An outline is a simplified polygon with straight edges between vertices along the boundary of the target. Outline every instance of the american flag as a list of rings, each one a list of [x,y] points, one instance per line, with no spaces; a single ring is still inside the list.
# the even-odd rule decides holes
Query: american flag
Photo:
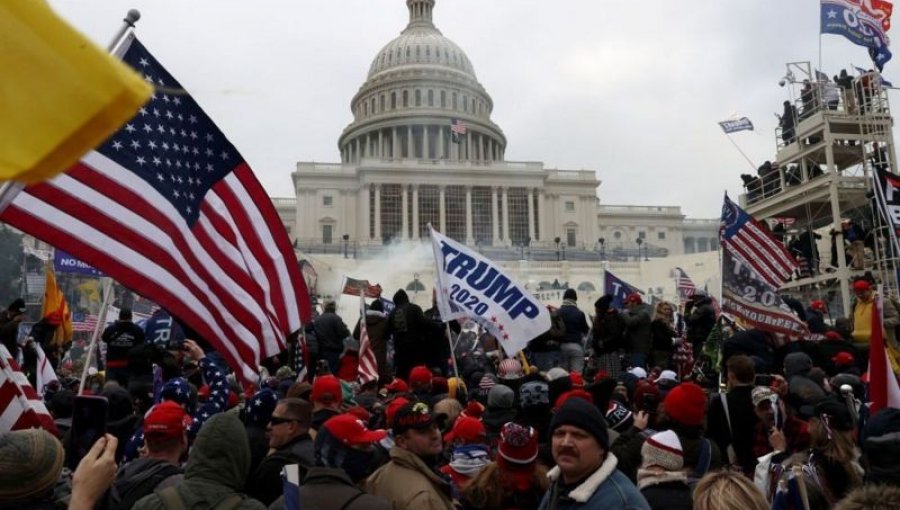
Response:
[[[723,248],[745,262],[767,283],[776,289],[780,288],[793,274],[798,267],[798,264],[781,242],[776,239],[768,230],[725,195],[720,228],[720,243]]]
[[[451,125],[451,138],[453,143],[460,143],[460,135],[463,135],[467,133],[467,126],[462,120],[458,119],[453,119]]]
[[[242,157],[182,87],[131,34],[118,49],[124,60],[157,88],[152,98],[123,128],[71,169],[50,181],[27,187],[2,215],[0,219],[83,260],[139,294],[160,304],[214,346],[248,380],[252,380],[260,360],[277,354],[284,348],[286,335],[299,329],[311,316],[310,300],[287,234],[269,198]]]
[[[97,320],[97,314],[74,313],[72,321],[73,327],[73,331],[84,331],[93,332],[96,326]]]
[[[360,384],[365,384],[378,379],[378,367],[374,352],[371,346],[367,330],[366,323],[365,296],[360,295],[360,331],[359,329],[360,338],[358,376]]]
[[[676,289],[679,299],[683,302],[688,300],[693,296],[696,291],[696,287],[693,282],[682,268],[676,266],[673,271],[676,282]]]
[[[29,383],[26,377],[5,346],[0,345],[0,411],[0,433],[37,427],[42,428],[54,434],[58,433],[52,417],[40,397]]]

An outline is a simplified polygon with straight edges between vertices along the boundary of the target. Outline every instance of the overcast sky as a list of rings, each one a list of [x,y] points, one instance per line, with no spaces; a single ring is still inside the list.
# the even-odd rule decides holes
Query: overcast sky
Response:
[[[739,176],[751,168],[716,124],[734,115],[750,117],[757,130],[731,136],[756,165],[775,157],[775,116],[790,91],[777,85],[787,62],[808,61],[819,65],[819,0],[644,0],[640,2],[600,0],[437,0],[433,18],[438,28],[468,54],[478,78],[494,100],[493,119],[508,137],[507,160],[544,162],[547,168],[594,169],[602,182],[598,194],[605,204],[680,205],[690,217],[718,217],[724,189],[734,196],[742,191]],[[339,162],[337,137],[350,121],[349,100],[363,83],[375,54],[404,28],[409,17],[403,0],[129,0],[49,0],[60,15],[99,44],[106,46],[129,7],[139,8],[143,16],[136,26],[139,38],[197,100],[244,156],[272,196],[293,196],[290,175],[297,161]],[[822,69],[831,76],[851,64],[869,67],[866,51],[836,35],[821,37]],[[884,76],[899,82],[898,61],[887,64]]]

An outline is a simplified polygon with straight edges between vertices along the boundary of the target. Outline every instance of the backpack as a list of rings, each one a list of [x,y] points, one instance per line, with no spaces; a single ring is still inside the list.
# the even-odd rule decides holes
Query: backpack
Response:
[[[171,476],[182,473],[182,469],[167,462],[160,462],[128,479],[117,479],[109,490],[107,501],[107,510],[129,510],[141,498],[154,492],[155,488],[163,481]]]
[[[164,507],[168,510],[187,510],[183,500],[178,492],[176,487],[169,487],[157,492]],[[235,493],[227,496],[219,501],[216,505],[212,507],[212,510],[233,510],[237,508],[244,499],[244,495]]]

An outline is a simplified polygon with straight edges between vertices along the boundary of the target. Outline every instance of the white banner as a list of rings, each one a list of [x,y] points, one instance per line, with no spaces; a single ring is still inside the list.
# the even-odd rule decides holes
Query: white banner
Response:
[[[512,281],[493,262],[463,245],[439,233],[432,228],[431,234],[436,266],[436,290],[437,304],[444,321],[464,317],[471,318],[495,336],[507,355],[511,357],[524,348],[529,341],[550,329],[550,316],[546,307],[526,290]]]

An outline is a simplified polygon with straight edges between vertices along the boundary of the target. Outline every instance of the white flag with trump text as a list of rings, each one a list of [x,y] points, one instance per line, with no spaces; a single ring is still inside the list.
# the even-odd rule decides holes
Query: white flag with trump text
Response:
[[[525,347],[529,341],[550,329],[550,316],[548,310],[525,289],[518,285],[490,260],[432,229],[431,235],[436,265],[436,301],[444,321],[464,317],[472,319],[483,327],[496,338],[508,356],[513,356]]]

